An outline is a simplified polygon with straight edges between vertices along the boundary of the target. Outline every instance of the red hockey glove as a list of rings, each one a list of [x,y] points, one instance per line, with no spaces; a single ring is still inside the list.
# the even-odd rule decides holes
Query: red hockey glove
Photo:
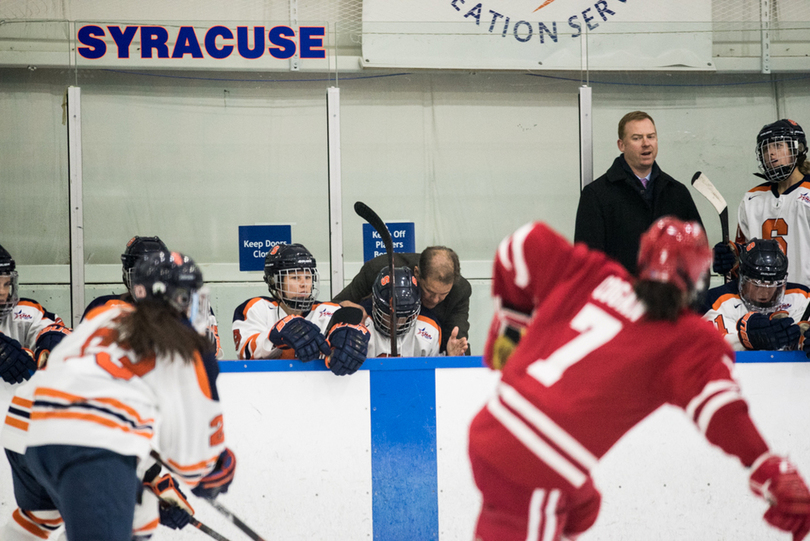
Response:
[[[160,523],[172,529],[181,529],[189,522],[192,515],[194,515],[194,510],[170,474],[166,474],[147,485],[158,497],[161,501],[159,510],[160,514]]]
[[[530,315],[504,307],[499,307],[495,312],[490,328],[484,358],[488,365],[497,370],[502,370],[508,360],[511,356],[525,332],[530,320]]]
[[[353,374],[360,368],[366,359],[370,334],[366,326],[340,323],[333,327],[329,334],[328,340],[332,348],[332,354],[326,358],[326,366],[335,374],[340,376]]]
[[[236,459],[233,453],[229,449],[225,449],[220,455],[213,471],[203,478],[197,486],[191,490],[195,496],[208,499],[214,499],[219,493],[226,493],[234,477],[236,464]]]
[[[810,531],[810,491],[793,465],[784,458],[766,453],[754,463],[749,481],[750,487],[755,494],[764,498],[770,505],[764,516],[765,520],[776,528],[793,533],[793,541],[801,541]]]
[[[268,338],[276,347],[285,346],[292,348],[299,360],[306,362],[320,358],[320,354],[329,355],[331,350],[319,327],[313,323],[299,316],[287,316],[275,324],[269,333]]]

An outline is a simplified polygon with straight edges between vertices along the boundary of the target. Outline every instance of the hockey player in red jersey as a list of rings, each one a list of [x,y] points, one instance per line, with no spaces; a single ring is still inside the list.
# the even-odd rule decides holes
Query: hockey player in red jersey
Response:
[[[542,223],[527,224],[499,245],[494,266],[493,287],[496,309],[485,349],[485,363],[503,372],[495,395],[471,422],[469,450],[475,481],[484,498],[476,529],[477,541],[571,540],[594,525],[602,499],[590,475],[600,458],[627,432],[664,403],[682,407],[708,441],[735,456],[750,470],[750,488],[771,503],[764,519],[779,529],[793,532],[794,541],[802,540],[810,529],[810,491],[789,461],[771,453],[748,414],[748,407],[731,372],[735,354],[711,325],[686,308],[705,284],[712,255],[705,234],[698,224],[665,217],[655,222],[642,237],[638,261],[639,279],[634,279],[620,264],[581,244],[573,245]]]

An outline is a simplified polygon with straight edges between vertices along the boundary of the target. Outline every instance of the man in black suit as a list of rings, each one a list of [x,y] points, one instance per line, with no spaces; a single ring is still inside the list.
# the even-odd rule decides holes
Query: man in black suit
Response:
[[[467,340],[469,328],[469,306],[471,294],[471,287],[468,281],[460,275],[460,263],[457,255],[452,249],[442,246],[432,246],[419,253],[395,253],[394,258],[394,266],[408,266],[413,272],[420,287],[422,307],[431,311],[441,325],[442,337],[440,352],[446,352],[448,340],[462,341],[465,354],[470,354]],[[388,254],[384,254],[367,261],[349,285],[334,297],[333,301],[342,305],[357,304],[371,295],[372,285],[380,270],[389,264]]]

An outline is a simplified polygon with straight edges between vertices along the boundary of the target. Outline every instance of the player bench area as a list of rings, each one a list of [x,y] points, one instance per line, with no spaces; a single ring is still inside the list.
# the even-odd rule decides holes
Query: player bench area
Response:
[[[225,409],[227,436],[239,458],[239,470],[231,490],[220,500],[266,539],[430,539],[467,541],[471,538],[480,503],[472,478],[466,452],[468,423],[491,395],[499,375],[482,366],[481,357],[370,358],[352,378],[335,378],[322,364],[285,361],[221,361],[220,392]],[[581,540],[648,540],[651,532],[666,532],[667,539],[750,539],[750,531],[764,532],[760,516],[765,504],[747,493],[745,470],[718,450],[709,447],[679,409],[664,407],[628,434],[603,460],[593,473],[604,496],[599,522]],[[755,420],[762,426],[776,451],[797,453],[789,457],[803,470],[810,470],[810,433],[802,428],[810,424],[810,365],[802,352],[743,352],[738,355],[738,376]],[[204,502],[190,496],[199,519],[232,540],[245,537]],[[0,470],[0,508],[13,507],[9,469]],[[202,534],[191,527],[174,532],[161,528],[161,538],[199,540]],[[771,539],[779,540],[785,537],[774,530]]]

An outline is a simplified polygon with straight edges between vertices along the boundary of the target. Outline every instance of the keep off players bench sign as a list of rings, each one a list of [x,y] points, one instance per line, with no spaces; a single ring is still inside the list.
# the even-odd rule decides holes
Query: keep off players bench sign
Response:
[[[250,225],[246,226],[239,226],[239,271],[260,271],[264,269],[264,262],[266,254],[277,244],[291,244],[291,225]]]
[[[415,227],[413,222],[385,223],[391,235],[394,249],[395,252],[404,253],[415,253]],[[386,253],[384,243],[380,236],[369,223],[363,223],[363,244],[364,262]]]

